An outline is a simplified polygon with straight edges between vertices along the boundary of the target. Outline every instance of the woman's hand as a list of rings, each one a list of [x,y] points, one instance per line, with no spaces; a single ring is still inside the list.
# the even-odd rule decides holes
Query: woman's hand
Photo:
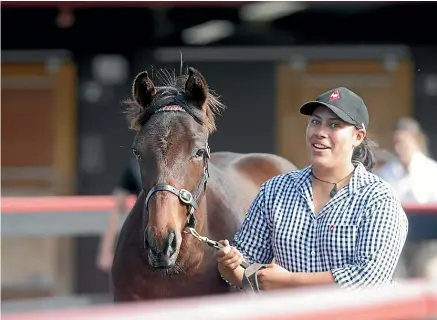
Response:
[[[235,248],[230,246],[229,241],[227,240],[222,240],[218,242],[225,246],[224,247],[218,250],[215,255],[216,257],[217,262],[223,266],[228,268],[232,270],[234,270],[243,262],[243,258],[240,252]]]
[[[260,289],[265,291],[270,290],[288,288],[292,287],[292,273],[280,266],[274,263],[266,265],[266,268],[259,271],[257,276]]]

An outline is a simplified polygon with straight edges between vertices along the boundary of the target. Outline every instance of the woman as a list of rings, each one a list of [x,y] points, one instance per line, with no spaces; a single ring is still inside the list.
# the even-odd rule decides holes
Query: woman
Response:
[[[367,108],[360,97],[348,89],[341,87],[324,93],[315,100],[301,106],[300,113],[310,116],[306,132],[306,142],[311,164],[306,168],[275,177],[264,183],[248,211],[240,230],[236,235],[231,248],[227,240],[220,241],[225,247],[216,253],[220,273],[227,282],[238,287],[242,287],[243,269],[239,265],[243,258],[249,262],[267,264],[267,268],[259,271],[258,278],[260,289],[265,290],[336,283],[344,287],[382,286],[390,283],[407,235],[408,223],[405,213],[391,188],[381,179],[370,172],[374,161],[371,142],[366,136],[369,119]]]
[[[412,118],[402,118],[397,121],[394,127],[392,139],[393,139],[394,149],[397,159],[394,159],[381,168],[377,174],[391,185],[400,200],[403,204],[437,204],[437,188],[434,186],[437,179],[437,162],[429,156],[428,143],[428,139],[418,122]],[[429,239],[431,240],[411,241],[407,243],[401,256],[399,266],[395,275],[401,277],[412,278],[423,277],[431,279],[437,277],[437,240]]]
[[[394,151],[398,159],[394,159],[381,168],[377,174],[391,185],[402,203],[419,203],[421,204],[437,202],[437,191],[434,185],[437,178],[437,162],[429,157],[427,138],[419,124],[415,119],[409,118],[400,118],[394,126],[393,136]]]

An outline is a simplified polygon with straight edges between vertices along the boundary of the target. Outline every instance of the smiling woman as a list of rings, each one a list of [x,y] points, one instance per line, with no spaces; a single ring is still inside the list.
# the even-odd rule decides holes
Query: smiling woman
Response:
[[[319,97],[317,101],[311,101],[301,106],[301,113],[310,116],[306,134],[307,147],[313,168],[312,176],[318,181],[334,185],[329,195],[331,199],[338,191],[338,184],[344,182],[352,173],[358,163],[362,163],[367,170],[371,171],[376,162],[372,148],[373,142],[368,139],[366,129],[369,123],[369,115],[363,100],[358,95],[343,87],[335,90],[329,94],[325,93]],[[324,176],[326,180],[318,178]]]
[[[266,268],[258,271],[258,281],[261,290],[314,285],[338,284],[345,287],[377,287],[390,284],[407,235],[408,223],[406,216],[398,200],[386,182],[370,172],[375,162],[372,149],[372,142],[366,137],[369,120],[368,110],[362,98],[347,88],[342,87],[326,91],[314,101],[306,102],[299,111],[309,117],[306,133],[306,143],[311,164],[306,168],[277,176],[263,184],[232,244],[225,240],[221,242],[225,247],[217,252],[216,256],[222,277],[235,286],[242,286],[243,271],[239,264],[243,258],[252,263],[267,264]]]

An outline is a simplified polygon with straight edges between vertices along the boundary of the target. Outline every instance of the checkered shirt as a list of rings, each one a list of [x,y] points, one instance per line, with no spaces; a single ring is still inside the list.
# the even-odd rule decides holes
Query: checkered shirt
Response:
[[[369,172],[359,163],[348,185],[340,190],[317,215],[314,214],[311,181],[311,166],[274,177],[262,185],[258,194],[248,211],[239,231],[231,242],[250,263],[270,263],[274,257],[275,263],[292,272],[316,272],[331,271],[336,282],[344,288],[379,287],[391,283],[393,274],[406,239],[408,228],[408,221],[405,213],[390,186],[380,178]]]

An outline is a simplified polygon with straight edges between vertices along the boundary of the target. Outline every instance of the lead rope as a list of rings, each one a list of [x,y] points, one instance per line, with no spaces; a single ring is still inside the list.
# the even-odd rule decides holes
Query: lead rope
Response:
[[[247,288],[250,288],[252,292],[259,293],[259,286],[257,276],[258,271],[265,268],[265,265],[256,263],[250,264],[243,259],[240,265],[244,270],[243,283],[243,290],[247,292]],[[205,236],[200,235],[195,229],[196,225],[196,220],[194,214],[195,209],[192,205],[188,204],[189,211],[186,228],[188,228],[188,231],[182,231],[186,234],[190,234],[199,241],[217,250],[224,248],[222,244],[217,241],[212,240]],[[204,173],[202,177],[201,181],[198,187],[195,191],[193,195],[193,200],[197,201],[202,191],[206,192],[207,185],[207,181],[209,177],[208,162],[210,155],[209,147],[207,144],[207,153],[205,161]]]
[[[193,206],[189,205],[189,214],[187,224],[188,231],[184,231],[184,233],[193,235],[193,237],[209,246],[218,250],[224,247],[222,244],[216,241],[212,240],[205,236],[201,235],[195,230],[196,222],[194,214],[194,210],[195,210]],[[197,201],[203,189],[204,193],[206,191],[208,178],[210,177],[208,167],[208,160],[210,157],[209,145],[207,145],[207,153],[205,161],[204,172],[200,183],[193,195],[193,198]],[[240,265],[245,269],[249,267],[249,264],[244,261]]]

